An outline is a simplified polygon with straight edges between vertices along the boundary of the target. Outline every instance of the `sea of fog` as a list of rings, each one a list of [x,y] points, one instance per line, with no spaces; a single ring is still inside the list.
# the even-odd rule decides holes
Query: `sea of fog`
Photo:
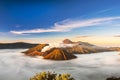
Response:
[[[26,56],[22,53],[21,52],[26,50],[24,49],[2,49],[4,50],[0,50],[0,80],[29,80],[29,78],[35,74],[35,73],[43,71],[54,71],[58,73],[68,73],[72,74],[73,77],[77,80],[105,80],[105,78],[112,76],[120,76],[120,54],[119,56],[120,52],[108,52],[98,53],[90,54],[76,55],[78,58],[71,60],[65,61],[61,61],[45,60],[41,58],[43,57],[30,57]]]

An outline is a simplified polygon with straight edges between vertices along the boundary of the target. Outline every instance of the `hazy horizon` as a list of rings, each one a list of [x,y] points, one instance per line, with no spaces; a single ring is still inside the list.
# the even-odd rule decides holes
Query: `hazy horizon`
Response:
[[[105,38],[103,41],[103,38],[97,38],[93,37],[93,39],[87,38],[77,38],[73,37],[75,38],[71,37],[73,38],[36,38],[24,39],[26,40],[22,39],[24,40],[19,39],[17,40],[10,40],[12,41],[7,40],[9,41],[5,40],[0,42],[1,43],[9,43],[22,42],[31,43],[44,44],[44,43],[51,44],[58,44],[63,43],[61,42],[65,39],[69,39],[74,42],[80,41],[85,42],[89,42],[87,43],[93,44],[98,46],[109,47],[120,47],[120,42],[119,44],[120,39],[113,39],[113,41],[109,39],[111,38]],[[99,42],[95,42],[98,41],[99,40]]]

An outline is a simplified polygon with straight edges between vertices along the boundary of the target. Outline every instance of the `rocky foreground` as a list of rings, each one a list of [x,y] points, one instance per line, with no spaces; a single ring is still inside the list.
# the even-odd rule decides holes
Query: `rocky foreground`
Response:
[[[119,47],[111,47],[109,48],[105,47],[101,47],[85,42],[77,41],[79,42],[72,42],[72,41],[68,39],[64,39],[66,40],[63,40],[62,45],[58,47],[59,46],[55,47],[51,47],[49,44],[40,44],[34,47],[27,50],[28,51],[22,52],[26,55],[31,56],[43,56],[44,59],[60,60],[67,60],[76,58],[77,57],[73,54],[82,54],[95,53],[100,52],[115,51],[119,51],[120,49]],[[49,45],[49,49],[48,49],[44,51],[42,50],[48,47]]]

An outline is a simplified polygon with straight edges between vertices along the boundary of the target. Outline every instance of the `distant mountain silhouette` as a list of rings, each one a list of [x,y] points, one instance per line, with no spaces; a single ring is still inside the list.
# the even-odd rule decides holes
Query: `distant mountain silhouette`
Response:
[[[31,55],[32,57],[34,52],[36,54],[35,50],[36,51],[38,52],[36,53],[40,52],[41,52],[41,51],[44,47],[50,45],[48,44],[40,44],[36,46],[31,48],[24,52],[22,53],[25,53],[27,55],[33,54]]]
[[[15,43],[0,43],[0,49],[24,49],[33,47],[39,44],[33,44],[22,42],[17,42]]]
[[[70,41],[72,40],[66,39],[62,41],[64,42],[62,43],[67,44],[73,44],[75,42]]]
[[[48,59],[57,60],[67,60],[71,59],[76,58],[76,56],[65,51],[64,49],[60,48],[53,48],[46,52],[48,54],[44,56],[44,59]]]
[[[68,39],[63,40],[63,44],[66,44],[67,45],[67,44],[72,44],[73,46],[64,48],[69,53],[85,54],[85,53],[97,53],[97,52],[105,52],[105,51],[111,51],[109,48],[106,48],[106,47],[100,47],[100,46],[98,46],[91,44],[87,42],[82,42],[82,41],[74,42]],[[74,45],[73,45],[74,44]]]
[[[109,50],[114,51],[120,51],[120,47],[109,47]]]
[[[83,46],[96,46],[87,42],[77,41],[79,42],[74,42],[68,39],[63,40],[63,43],[66,44],[77,44]]]
[[[97,47],[88,47],[77,45],[76,46],[63,48],[69,53],[80,54],[93,53],[102,52],[111,51],[107,48]]]

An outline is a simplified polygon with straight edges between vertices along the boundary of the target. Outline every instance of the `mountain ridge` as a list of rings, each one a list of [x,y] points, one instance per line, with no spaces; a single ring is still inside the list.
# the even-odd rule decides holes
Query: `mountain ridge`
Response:
[[[0,43],[0,49],[25,49],[33,47],[39,44],[35,44],[23,42],[15,42],[13,43]]]

